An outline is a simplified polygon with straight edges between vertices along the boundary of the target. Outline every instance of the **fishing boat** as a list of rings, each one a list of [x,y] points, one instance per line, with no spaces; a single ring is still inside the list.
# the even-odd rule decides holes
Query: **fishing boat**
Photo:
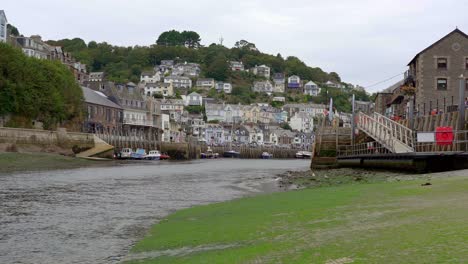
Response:
[[[235,151],[233,150],[229,150],[231,151],[226,151],[223,153],[223,157],[230,158],[240,158],[240,152]]]
[[[132,158],[132,156],[133,150],[130,148],[123,148],[118,154],[117,158],[122,159],[128,159]]]
[[[213,153],[212,149],[210,148],[212,147],[208,147],[207,151],[205,153],[201,153],[201,159],[207,159],[218,158],[219,156],[219,154],[217,153]]]
[[[151,150],[146,157],[146,159],[151,160],[160,160],[161,154],[158,150]]]
[[[273,158],[273,154],[267,152],[263,152],[261,155],[261,158],[264,159],[269,159]]]
[[[140,160],[145,159],[146,159],[147,153],[146,155],[146,151],[145,149],[141,149],[139,147],[136,151],[131,154],[131,158],[134,159]]]

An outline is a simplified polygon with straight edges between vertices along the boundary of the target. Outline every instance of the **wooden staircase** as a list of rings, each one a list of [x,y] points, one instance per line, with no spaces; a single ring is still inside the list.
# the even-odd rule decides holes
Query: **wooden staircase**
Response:
[[[414,142],[413,131],[407,127],[392,120],[380,114],[376,113],[368,115],[361,112],[357,114],[357,118],[356,127],[362,131],[393,153],[405,153],[414,152]]]

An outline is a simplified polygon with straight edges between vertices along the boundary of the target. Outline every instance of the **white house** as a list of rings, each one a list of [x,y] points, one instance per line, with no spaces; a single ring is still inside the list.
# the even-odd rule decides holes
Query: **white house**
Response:
[[[172,83],[174,88],[176,89],[179,88],[188,89],[192,88],[192,81],[190,78],[183,76],[169,76],[164,78],[164,83]]]
[[[8,22],[4,10],[0,10],[0,42],[6,42],[7,40],[7,26]]]
[[[202,106],[203,102],[203,100],[202,95],[199,94],[195,92],[193,92],[191,93],[185,97],[185,105],[188,106]]]
[[[305,112],[296,112],[295,115],[290,118],[290,120],[289,124],[292,129],[298,131],[302,132],[309,133],[313,131],[314,122],[313,121],[313,115]]]
[[[192,77],[198,77],[201,71],[200,66],[199,64],[194,63],[190,63],[184,62],[186,63],[180,63],[175,65],[172,72],[172,75]]]
[[[340,83],[329,81],[326,82],[328,83],[324,84],[329,87],[336,88],[341,88],[339,89],[345,88],[343,87],[345,86]]]
[[[285,102],[286,100],[286,98],[284,97],[273,97],[272,101],[277,102]]]
[[[219,92],[223,92],[227,94],[230,94],[232,91],[232,84],[230,83],[218,82],[216,85],[216,90]]]
[[[206,143],[210,145],[217,144],[223,144],[225,139],[224,134],[224,129],[221,125],[217,124],[206,124],[205,131],[205,135]]]
[[[236,61],[230,61],[230,66],[232,71],[244,71],[244,66],[242,62]]]
[[[199,78],[196,83],[196,87],[198,87],[204,89],[211,89],[215,87],[215,80],[212,78]]]
[[[42,40],[41,36],[37,35],[33,35],[30,37],[26,37],[22,36],[14,37],[13,40],[17,46],[21,47],[23,51],[26,56],[32,57],[40,59],[48,59],[48,58],[50,54],[50,46],[44,42]]]
[[[174,95],[174,91],[172,83],[146,83],[145,87],[144,88],[145,95],[149,96],[153,96],[155,94],[160,94],[164,96],[165,97],[169,96],[170,97]]]
[[[288,78],[288,88],[291,89],[299,89],[301,86],[301,81],[300,77],[296,75],[293,75]]]
[[[270,67],[269,67],[265,65],[259,65],[261,66],[256,66],[252,69],[252,73],[255,75],[269,79],[270,77]]]
[[[257,92],[270,94],[273,93],[273,86],[271,82],[269,81],[256,81],[258,82],[254,82],[254,86],[252,87],[252,91]]]
[[[243,115],[243,110],[241,105],[229,104],[219,104],[205,103],[205,110],[207,118],[207,121],[217,120],[221,122],[234,123],[241,123]]]
[[[158,71],[150,71],[148,72],[142,72],[140,78],[140,82],[145,83],[156,83],[161,81],[161,73]]]
[[[320,92],[320,89],[317,84],[312,81],[308,81],[304,86],[304,94],[307,95],[314,96],[318,96]]]

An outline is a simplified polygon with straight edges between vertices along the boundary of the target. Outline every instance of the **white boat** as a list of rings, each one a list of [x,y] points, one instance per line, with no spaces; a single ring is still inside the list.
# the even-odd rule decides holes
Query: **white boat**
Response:
[[[267,152],[263,152],[261,156],[262,159],[269,159],[273,158],[273,154]]]
[[[161,154],[158,150],[151,150],[146,157],[146,159],[151,160],[160,160]]]
[[[295,156],[297,157],[295,158],[311,158],[312,156],[312,152],[304,151],[300,151],[298,152],[297,152]]]
[[[132,156],[133,150],[130,148],[124,148],[120,151],[119,156],[119,158],[122,159],[128,159],[132,158]]]

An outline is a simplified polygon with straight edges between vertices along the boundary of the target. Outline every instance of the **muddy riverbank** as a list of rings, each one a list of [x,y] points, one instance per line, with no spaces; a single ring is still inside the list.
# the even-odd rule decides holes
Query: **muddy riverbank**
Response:
[[[149,162],[117,165],[109,167],[87,168],[21,173],[0,173],[0,263],[115,263],[120,261],[128,252],[132,245],[146,233],[149,227],[174,211],[192,206],[219,202],[268,192],[279,191],[274,176],[289,170],[306,170],[310,163],[305,160],[251,160],[222,159],[218,160],[202,160],[182,162]]]

